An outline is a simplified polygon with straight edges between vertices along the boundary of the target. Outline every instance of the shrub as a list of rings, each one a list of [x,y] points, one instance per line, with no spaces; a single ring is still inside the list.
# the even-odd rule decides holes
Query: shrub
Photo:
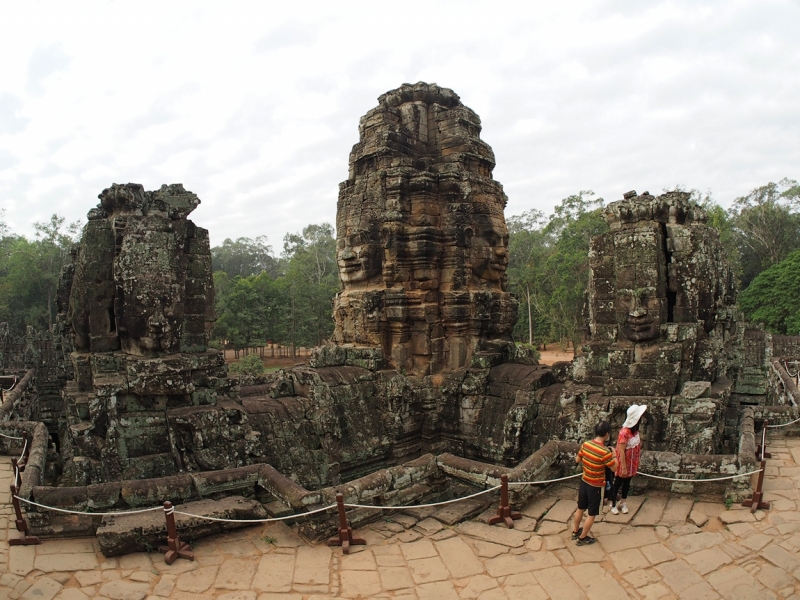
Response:
[[[258,376],[265,373],[265,367],[259,356],[255,354],[250,354],[240,359],[236,362],[230,365],[229,372],[231,373],[248,376]]]

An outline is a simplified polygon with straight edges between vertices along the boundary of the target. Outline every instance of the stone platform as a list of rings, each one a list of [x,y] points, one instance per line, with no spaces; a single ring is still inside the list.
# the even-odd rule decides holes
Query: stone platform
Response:
[[[419,509],[411,514],[394,514],[357,532],[369,545],[354,547],[350,556],[323,545],[310,546],[298,537],[294,529],[283,524],[270,524],[202,540],[195,545],[196,562],[179,560],[169,567],[159,554],[136,553],[113,559],[103,557],[95,539],[45,540],[40,546],[10,547],[0,540],[0,598],[48,600],[108,599],[113,600],[319,600],[337,598],[526,599],[715,599],[736,600],[782,598],[800,599],[800,493],[800,440],[779,438],[768,445],[774,456],[769,460],[765,489],[773,509],[753,515],[737,508],[664,495],[631,498],[629,515],[605,515],[593,530],[599,543],[579,548],[570,539],[566,522],[574,508],[575,486],[556,486],[528,504],[514,530],[487,526],[479,519],[449,528]],[[7,492],[0,491],[0,539],[16,536]],[[0,489],[7,490],[11,478],[10,461],[3,456],[0,460]]]

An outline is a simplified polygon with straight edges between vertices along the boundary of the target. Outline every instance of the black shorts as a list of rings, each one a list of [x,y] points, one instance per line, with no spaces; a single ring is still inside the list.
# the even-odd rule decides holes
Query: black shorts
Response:
[[[578,494],[578,509],[585,510],[588,508],[588,516],[595,516],[599,515],[601,499],[601,488],[592,486],[581,479]]]

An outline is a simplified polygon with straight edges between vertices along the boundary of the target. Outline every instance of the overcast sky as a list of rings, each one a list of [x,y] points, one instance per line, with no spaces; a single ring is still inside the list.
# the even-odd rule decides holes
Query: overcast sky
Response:
[[[12,231],[32,235],[32,223],[57,212],[71,221],[83,219],[109,184],[135,182],[154,190],[164,183],[182,183],[203,201],[190,218],[210,231],[213,246],[230,237],[266,235],[277,252],[285,235],[309,223],[334,222],[338,184],[347,177],[348,153],[358,138],[358,118],[377,104],[377,96],[406,82],[424,81],[453,89],[483,120],[482,138],[494,148],[498,164],[494,174],[509,196],[506,216],[537,208],[547,211],[569,194],[588,189],[612,202],[629,190],[657,192],[677,184],[710,192],[723,205],[759,185],[800,174],[800,3],[793,1],[647,2],[639,0],[612,2],[468,2],[464,0],[413,2],[213,2],[193,1],[45,2],[0,0],[0,206]]]

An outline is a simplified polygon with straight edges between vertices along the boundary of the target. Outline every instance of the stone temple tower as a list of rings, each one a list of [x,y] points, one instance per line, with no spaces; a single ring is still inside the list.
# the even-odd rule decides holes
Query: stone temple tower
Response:
[[[334,343],[381,349],[385,360],[395,368],[419,376],[467,368],[478,352],[491,352],[511,340],[511,331],[516,318],[517,302],[506,290],[508,235],[503,213],[507,199],[500,184],[491,177],[496,162],[491,148],[480,138],[480,119],[452,90],[425,83],[406,84],[379,97],[379,105],[362,117],[359,127],[360,138],[350,154],[348,179],[340,185],[337,213],[337,259],[343,290],[336,298]]]

